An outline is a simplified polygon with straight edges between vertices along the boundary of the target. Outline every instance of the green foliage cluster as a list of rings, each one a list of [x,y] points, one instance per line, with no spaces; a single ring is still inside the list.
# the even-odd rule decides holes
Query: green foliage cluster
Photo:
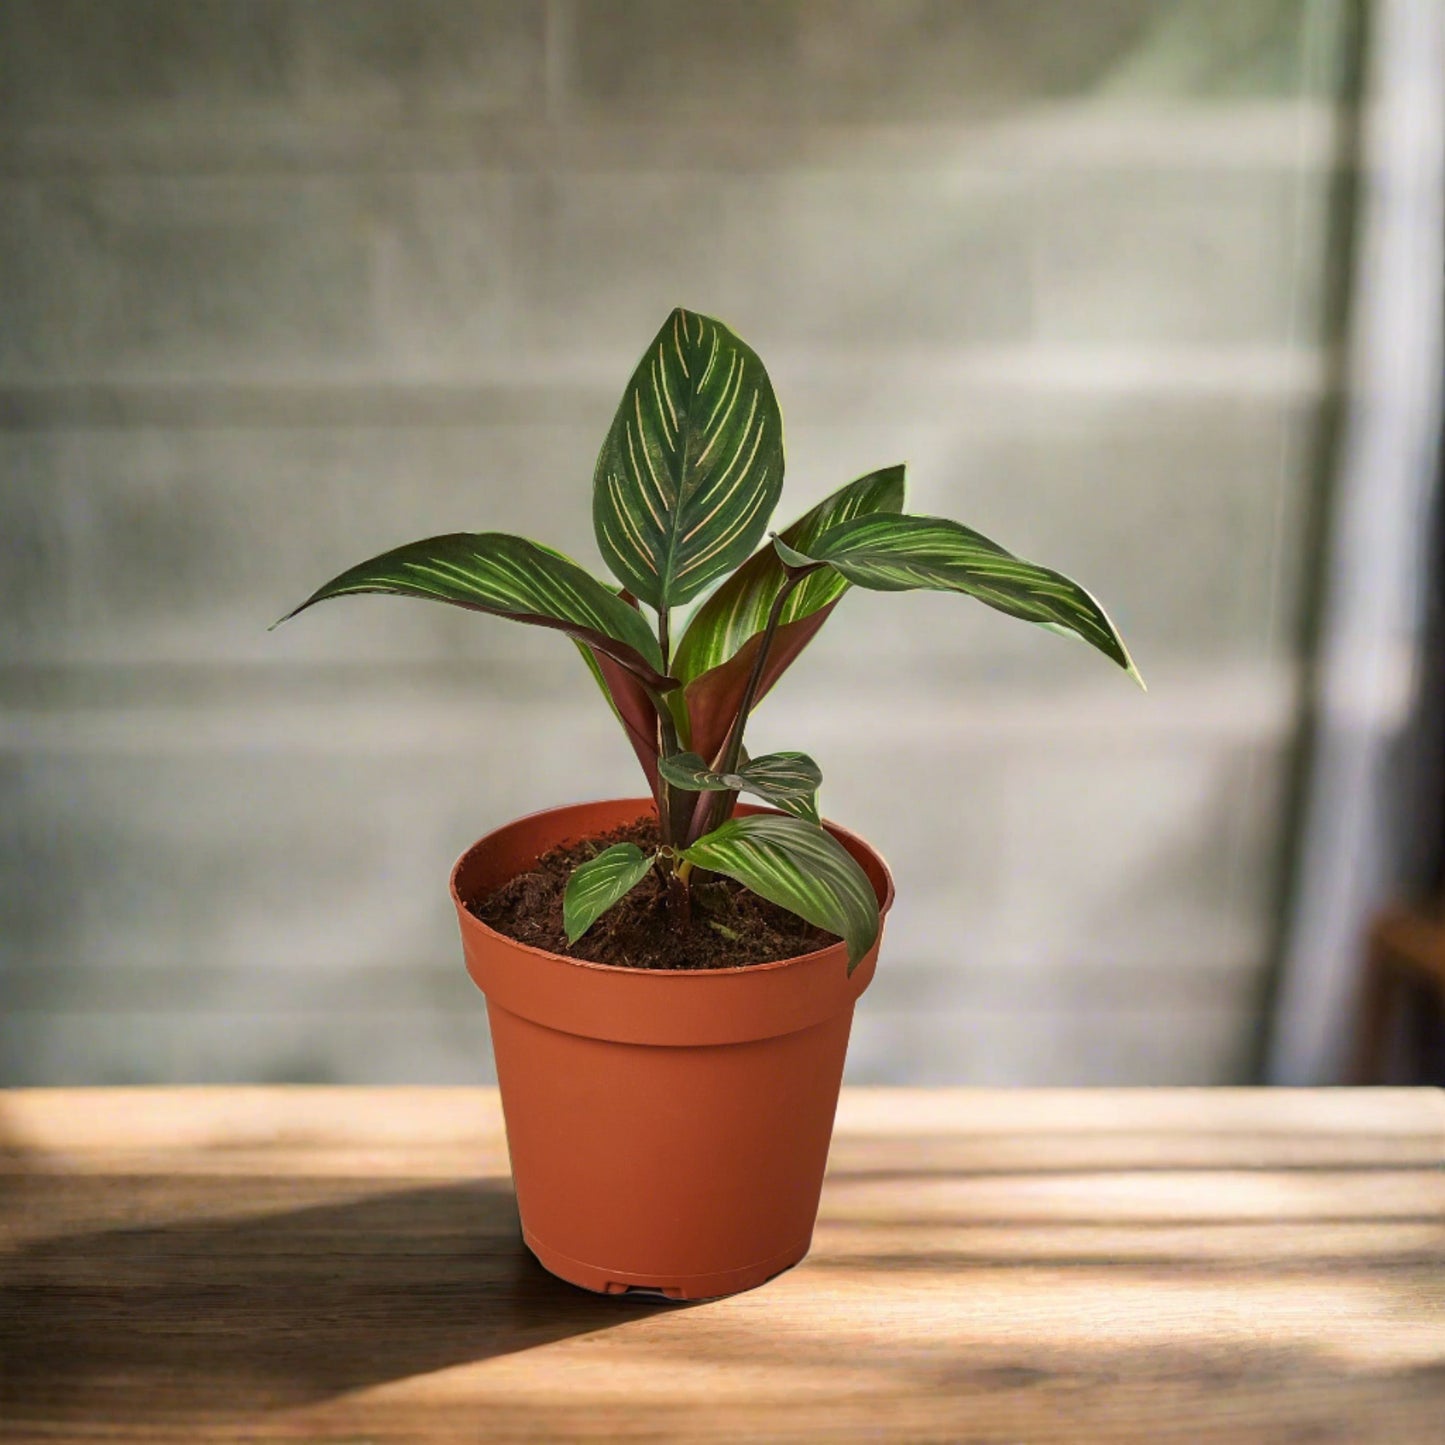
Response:
[[[565,927],[573,942],[655,868],[663,871],[676,923],[687,927],[694,870],[723,874],[845,940],[851,967],[871,948],[879,929],[878,902],[862,869],[819,820],[817,763],[799,751],[748,757],[743,736],[749,715],[853,586],[884,592],[924,589],[960,592],[1012,616],[1082,639],[1139,679],[1120,635],[1098,603],[1069,577],[1021,559],[957,521],[904,513],[904,467],[891,466],[853,480],[764,542],[784,479],[783,422],[768,374],[755,352],[717,320],[678,309],[670,315],[635,368],[599,454],[592,488],[597,545],[621,588],[602,583],[564,554],[506,533],[450,534],[407,544],[350,568],[322,586],[288,617],[325,599],[369,591],[424,598],[562,631],[573,638],[637,753],[658,810],[661,845],[651,857],[631,843],[612,847],[575,869],[565,896]],[[735,800],[744,792],[774,806],[779,812],[734,816]],[[674,644],[677,610],[702,597]]]

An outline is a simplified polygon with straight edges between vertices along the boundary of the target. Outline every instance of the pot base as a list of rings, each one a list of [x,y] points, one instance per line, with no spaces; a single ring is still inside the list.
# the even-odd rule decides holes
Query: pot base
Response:
[[[524,1243],[547,1272],[569,1283],[598,1294],[620,1295],[631,1292],[660,1296],[670,1301],[699,1301],[737,1294],[757,1287],[799,1263],[806,1255],[811,1245],[811,1236],[797,1246],[749,1266],[706,1274],[667,1277],[601,1268],[581,1262],[548,1247],[523,1228]]]

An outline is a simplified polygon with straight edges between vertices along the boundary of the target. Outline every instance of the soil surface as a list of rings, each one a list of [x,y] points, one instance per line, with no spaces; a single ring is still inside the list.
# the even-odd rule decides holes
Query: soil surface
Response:
[[[572,869],[609,846],[630,841],[650,853],[660,844],[655,820],[647,819],[617,828],[597,838],[559,845],[542,856],[532,870],[513,879],[483,900],[467,900],[468,910],[493,929],[520,942],[561,955],[611,965],[664,970],[725,968],[775,961],[816,951],[837,941],[834,936],[724,878],[709,874],[704,882],[694,877],[691,926],[682,932],[673,930],[659,874],[654,871],[594,923],[575,945],[568,945],[563,923],[563,895]]]

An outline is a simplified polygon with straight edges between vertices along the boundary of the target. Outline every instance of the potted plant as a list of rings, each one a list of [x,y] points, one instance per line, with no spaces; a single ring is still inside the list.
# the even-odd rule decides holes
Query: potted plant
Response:
[[[765,541],[784,478],[782,417],[759,357],[722,323],[679,308],[668,317],[634,371],[599,454],[592,487],[598,548],[621,587],[607,585],[555,550],[508,533],[449,534],[401,546],[341,573],[299,606],[366,591],[429,599],[558,630],[572,637],[632,745],[647,780],[649,796],[548,809],[486,835],[455,864],[451,882],[469,973],[485,994],[524,1239],[545,1268],[587,1289],[701,1299],[751,1288],[803,1258],[811,1241],[855,1001],[871,980],[893,885],[882,858],[862,840],[819,816],[820,769],[804,752],[746,753],[747,718],[853,587],[960,591],[1006,613],[1082,639],[1139,678],[1117,629],[1085,589],[950,520],[904,513],[904,467],[886,467],[849,483]],[[683,627],[678,610],[700,600]]]

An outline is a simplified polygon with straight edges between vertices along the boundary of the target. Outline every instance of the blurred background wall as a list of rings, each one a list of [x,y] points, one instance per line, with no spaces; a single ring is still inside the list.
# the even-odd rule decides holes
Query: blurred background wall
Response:
[[[490,1076],[483,1008],[461,968],[445,870],[480,832],[534,807],[638,789],[631,753],[569,645],[555,636],[418,603],[366,598],[332,605],[268,636],[265,626],[340,567],[417,535],[492,527],[535,535],[597,567],[588,500],[595,451],[634,359],[673,304],[722,316],[767,360],[789,424],[785,519],[865,469],[907,458],[915,509],[946,513],[1083,580],[1112,607],[1152,687],[1146,698],[1091,653],[955,597],[852,595],[755,723],[756,745],[806,747],[825,769],[827,812],[873,839],[895,865],[901,897],[849,1061],[855,1081],[1218,1083],[1254,1073],[1279,931],[1312,597],[1334,434],[1362,16],[1348,0],[413,0],[2,0],[0,36],[0,1082],[199,1080],[471,1081]]]

